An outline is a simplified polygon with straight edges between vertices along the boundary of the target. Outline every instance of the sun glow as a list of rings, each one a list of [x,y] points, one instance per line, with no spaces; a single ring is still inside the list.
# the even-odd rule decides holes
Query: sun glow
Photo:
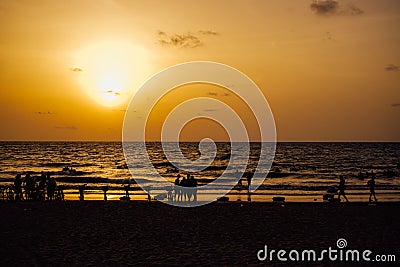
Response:
[[[148,68],[147,51],[142,47],[122,42],[101,42],[86,47],[78,51],[75,57],[75,61],[72,70],[76,73],[79,83],[86,93],[101,105],[110,107],[120,105],[125,102],[135,93],[139,86],[141,81],[143,81]]]

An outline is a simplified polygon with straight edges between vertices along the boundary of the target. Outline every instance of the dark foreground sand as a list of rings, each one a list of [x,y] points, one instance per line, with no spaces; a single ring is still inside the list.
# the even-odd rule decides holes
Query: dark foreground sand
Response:
[[[363,250],[368,248],[375,253],[396,254],[398,264],[400,260],[400,203],[379,203],[375,206],[370,206],[365,203],[286,203],[284,207],[273,203],[218,203],[196,208],[177,208],[159,203],[83,202],[68,201],[61,203],[0,203],[0,258],[2,266],[19,265],[53,266],[88,265],[94,266],[103,265],[161,265],[234,265],[241,266],[250,265],[271,266],[278,262],[259,262],[256,257],[257,251],[263,248],[266,243],[270,249],[326,249],[330,246],[336,248],[336,239],[345,238],[348,243],[348,248]],[[318,265],[333,264],[328,261]],[[380,266],[389,266],[395,263],[391,263]],[[309,262],[304,266],[310,266]]]

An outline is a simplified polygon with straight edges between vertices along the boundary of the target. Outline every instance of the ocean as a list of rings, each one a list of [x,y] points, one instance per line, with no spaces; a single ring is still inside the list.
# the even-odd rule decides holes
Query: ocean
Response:
[[[281,142],[276,145],[275,157],[268,176],[259,188],[249,196],[245,186],[247,181],[243,180],[243,186],[237,186],[226,196],[235,201],[248,201],[250,196],[252,201],[271,201],[273,196],[285,196],[287,200],[298,201],[322,201],[322,196],[330,187],[339,185],[339,176],[343,175],[346,179],[346,192],[350,201],[367,201],[369,194],[367,183],[373,173],[376,178],[376,188],[377,196],[380,201],[400,201],[400,143],[376,142],[371,143],[347,142],[340,143],[326,142],[295,143]],[[140,161],[128,165],[136,171],[134,178],[127,168],[121,142],[0,142],[0,184],[4,185],[12,183],[17,173],[39,176],[42,171],[50,173],[58,183],[65,185],[66,199],[78,199],[77,187],[86,183],[88,199],[103,199],[100,187],[106,185],[110,186],[109,199],[118,199],[123,193],[122,186],[130,182],[136,198],[144,198],[144,192],[134,182],[136,178],[142,181],[151,181],[153,177],[143,167]],[[201,186],[214,180],[225,171],[233,175],[232,170],[226,169],[230,158],[230,143],[216,143],[217,149],[216,157],[210,166],[201,171],[193,173]],[[159,174],[169,181],[173,182],[177,174],[187,175],[168,162],[163,152],[161,143],[146,143],[149,157]],[[197,143],[180,143],[182,153],[191,160],[196,160],[200,155]],[[246,173],[251,173],[258,161],[259,143],[252,143]]]

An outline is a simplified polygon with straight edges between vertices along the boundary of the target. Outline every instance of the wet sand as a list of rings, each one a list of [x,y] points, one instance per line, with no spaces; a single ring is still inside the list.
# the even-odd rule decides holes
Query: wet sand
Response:
[[[122,265],[207,265],[211,266],[226,265],[242,266],[246,265],[265,266],[279,265],[277,261],[271,262],[259,262],[256,253],[266,245],[272,249],[298,250],[305,249],[321,250],[330,247],[336,248],[336,242],[340,237],[347,240],[348,248],[361,250],[368,249],[376,253],[397,254],[397,260],[400,261],[400,203],[379,203],[373,206],[366,203],[287,203],[283,206],[275,203],[216,203],[196,208],[178,208],[154,202],[148,203],[137,201],[127,203],[116,201],[103,202],[99,201],[67,201],[63,202],[28,203],[0,203],[0,233],[1,238],[0,253],[1,265],[38,266],[54,265],[59,266],[105,265],[109,266]],[[338,264],[327,261],[318,265]],[[310,261],[303,264],[310,267]]]

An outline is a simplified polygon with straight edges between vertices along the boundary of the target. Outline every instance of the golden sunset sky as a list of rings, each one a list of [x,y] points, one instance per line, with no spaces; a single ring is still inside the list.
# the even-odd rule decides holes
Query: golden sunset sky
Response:
[[[259,86],[269,103],[275,119],[278,141],[400,141],[400,0],[321,1],[299,0],[206,1],[110,1],[8,1],[0,0],[0,140],[39,140],[120,141],[124,114],[130,99],[146,79],[167,67],[189,61],[214,61],[229,65],[245,73]],[[190,90],[169,95],[161,102],[154,121],[162,119],[162,113],[181,98],[208,96],[237,105],[238,113],[248,114],[249,110],[234,99],[222,88],[196,85]],[[187,128],[185,135],[187,140],[205,135],[209,131],[222,140],[225,136],[222,130],[201,121],[201,127]],[[248,122],[248,132],[256,132],[256,124]]]

